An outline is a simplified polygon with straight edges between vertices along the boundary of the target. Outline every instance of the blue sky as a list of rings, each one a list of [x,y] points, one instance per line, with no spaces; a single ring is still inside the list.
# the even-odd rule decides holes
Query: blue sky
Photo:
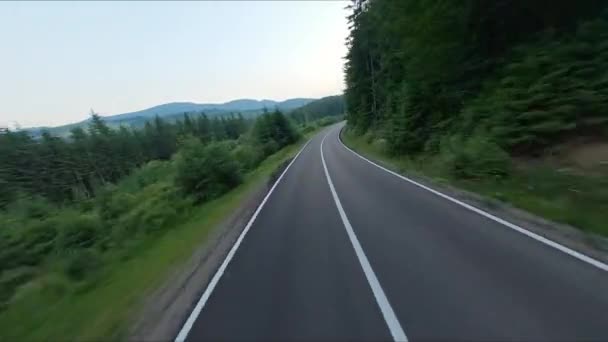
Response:
[[[164,103],[177,101],[208,102],[223,102],[237,98],[273,99],[278,100],[294,97],[320,97],[343,92],[343,58],[346,53],[345,41],[348,31],[346,19],[348,2],[341,1],[297,2],[0,2],[0,126],[12,125],[16,122],[23,126],[58,125],[84,119],[91,108],[100,113],[108,115],[138,110]]]

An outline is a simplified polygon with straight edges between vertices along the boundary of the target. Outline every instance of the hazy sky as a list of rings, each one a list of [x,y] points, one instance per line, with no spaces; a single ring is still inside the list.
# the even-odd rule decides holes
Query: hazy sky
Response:
[[[348,2],[301,2],[15,2],[0,2],[0,127],[17,122],[22,126],[57,125],[84,119],[91,108],[104,115],[135,111],[167,102],[182,101],[217,103],[239,98],[270,99],[281,100],[293,97],[319,97],[340,93],[343,89],[343,58],[346,54],[345,39],[348,33],[346,19]]]

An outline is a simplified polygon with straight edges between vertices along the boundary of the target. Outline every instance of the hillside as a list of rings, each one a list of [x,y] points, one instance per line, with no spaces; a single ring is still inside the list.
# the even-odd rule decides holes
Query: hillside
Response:
[[[103,116],[104,121],[111,127],[116,128],[122,125],[133,127],[143,127],[146,121],[150,120],[157,116],[171,120],[182,117],[184,113],[193,113],[204,112],[210,116],[226,114],[233,112],[240,112],[246,117],[252,117],[262,112],[264,108],[271,110],[277,108],[282,111],[289,111],[300,107],[314,101],[314,99],[304,98],[294,98],[283,101],[265,100],[239,99],[220,104],[200,104],[188,102],[177,102],[164,104],[138,111],[120,114]],[[90,118],[76,123],[54,127],[38,127],[24,129],[37,138],[45,129],[54,136],[67,136],[72,128],[85,126],[90,122]]]
[[[311,102],[292,111],[289,115],[297,122],[304,123],[331,116],[337,116],[345,114],[345,108],[344,97],[341,95],[335,95],[322,98]]]

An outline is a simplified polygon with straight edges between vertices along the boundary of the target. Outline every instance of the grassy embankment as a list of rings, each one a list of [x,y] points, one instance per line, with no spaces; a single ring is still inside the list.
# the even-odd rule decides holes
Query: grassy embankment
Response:
[[[510,203],[516,207],[556,222],[566,223],[587,232],[608,236],[608,181],[608,171],[599,167],[591,171],[565,167],[559,167],[554,164],[538,160],[515,163],[512,173],[506,178],[495,178],[483,177],[475,179],[457,179],[444,166],[440,156],[419,156],[415,158],[391,155],[387,150],[384,142],[380,139],[374,139],[370,135],[358,136],[346,130],[341,136],[347,145],[363,155],[382,162],[399,173],[427,178],[439,184],[447,184],[491,198]]]
[[[65,262],[48,262],[43,271],[38,271],[27,284],[17,289],[9,304],[0,313],[0,340],[86,340],[119,339],[124,336],[127,326],[138,311],[145,295],[163,283],[172,269],[188,259],[196,248],[208,237],[210,231],[232,212],[263,182],[283,163],[294,155],[308,138],[317,132],[318,128],[296,143],[286,147],[267,158],[255,169],[245,175],[242,183],[217,199],[194,206],[187,204],[188,208],[169,219],[170,231],[160,231],[142,236],[137,242],[109,255],[103,255],[103,265],[94,270],[79,270],[77,266],[73,272],[78,276],[82,271],[88,274],[79,281],[65,276]],[[163,191],[163,187],[153,184],[135,195],[143,202],[122,216],[144,215],[143,222],[156,222],[153,211],[161,201],[155,202],[154,193],[147,197],[145,191]],[[117,185],[120,192],[138,182],[131,176]],[[167,226],[167,221],[159,214],[160,226]],[[79,267],[95,267],[95,263],[85,262]]]

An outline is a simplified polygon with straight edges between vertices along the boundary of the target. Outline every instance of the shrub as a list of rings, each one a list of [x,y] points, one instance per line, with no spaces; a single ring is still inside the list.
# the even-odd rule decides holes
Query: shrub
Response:
[[[143,235],[161,230],[168,227],[170,223],[175,222],[177,217],[187,208],[191,205],[191,199],[183,196],[183,193],[172,183],[164,182],[160,182],[148,186],[134,194],[128,194],[133,197],[130,201],[131,205],[128,209],[112,220],[112,230],[108,234],[107,239],[102,242],[99,246],[105,249],[121,246],[126,242],[139,235]]]
[[[87,248],[92,246],[97,240],[101,238],[102,232],[102,225],[99,216],[92,214],[86,214],[73,211],[66,211],[53,218],[54,223],[56,224],[60,231],[59,242],[60,247],[67,250],[72,249]]]
[[[123,190],[114,189],[113,191],[105,191],[97,197],[97,204],[101,218],[108,223],[114,220],[130,210],[136,203],[136,198],[134,194],[126,192]]]
[[[253,146],[250,144],[243,144],[236,147],[232,152],[233,157],[236,159],[241,166],[241,169],[246,171],[251,170],[258,166],[264,158],[264,153],[259,147]]]
[[[468,138],[464,139],[458,136],[452,136],[442,140],[441,145],[441,158],[444,166],[447,170],[449,174],[457,178],[466,179],[478,179],[490,177],[499,178],[505,178],[510,172],[510,158],[508,154],[489,138],[482,134],[477,134]]]
[[[226,146],[220,143],[212,143],[206,146],[196,139],[188,139],[184,144],[177,158],[176,163],[177,170],[176,181],[179,186],[185,193],[193,195],[197,201],[202,201],[218,197],[234,187],[241,182],[241,176],[239,170],[239,165]]]
[[[162,181],[169,180],[173,178],[175,172],[174,165],[171,161],[166,161],[154,160],[149,162],[140,168],[133,171],[130,175],[123,179],[115,186],[106,186],[106,190],[119,190],[133,193],[138,191],[149,185]]]
[[[273,154],[279,150],[280,149],[280,145],[274,140],[270,139],[264,143],[259,146],[259,148],[262,152],[265,157]]]
[[[36,221],[26,224],[18,229],[13,228],[8,231],[3,231],[0,237],[0,265],[6,270],[21,265],[36,265],[40,263],[46,255],[52,251],[54,247],[54,241],[57,234],[56,228],[54,224],[48,220],[43,221]]]
[[[102,258],[94,249],[84,249],[70,253],[65,266],[65,274],[70,278],[74,280],[83,280],[87,275],[96,272],[102,264]]]

